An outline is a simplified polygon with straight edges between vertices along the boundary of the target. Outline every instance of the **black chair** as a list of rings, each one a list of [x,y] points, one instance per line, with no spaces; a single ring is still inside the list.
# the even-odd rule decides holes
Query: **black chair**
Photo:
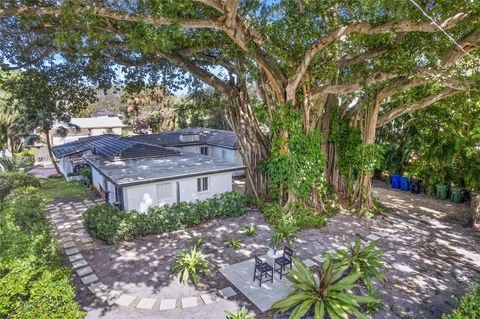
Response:
[[[285,270],[286,272],[286,267],[289,266],[291,270],[292,268],[292,262],[293,250],[286,246],[285,245],[283,253],[283,256],[275,259],[274,266],[274,271],[280,274],[280,279],[282,279],[283,273]],[[277,269],[277,265],[279,266]]]
[[[273,267],[268,264],[264,262],[259,258],[255,255],[255,265],[253,282],[257,279],[259,280],[259,287],[261,287],[262,282],[267,282],[269,281],[273,283]]]

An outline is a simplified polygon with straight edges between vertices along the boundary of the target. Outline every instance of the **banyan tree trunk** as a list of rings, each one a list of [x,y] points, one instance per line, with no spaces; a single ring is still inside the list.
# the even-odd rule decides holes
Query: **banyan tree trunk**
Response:
[[[472,194],[471,200],[472,220],[473,228],[477,230],[480,230],[480,193],[475,193],[477,194]]]
[[[270,150],[270,144],[267,138],[261,130],[253,114],[247,93],[246,87],[238,87],[232,93],[230,100],[233,105],[227,109],[227,116],[229,123],[236,135],[243,161],[246,167],[245,171],[246,177],[246,194],[261,197],[266,197],[268,192],[268,178],[265,172],[257,168],[268,158]]]
[[[368,172],[363,172],[356,182],[354,194],[354,208],[359,211],[370,211],[374,208],[374,204],[371,189],[371,184],[373,172],[366,171]],[[374,104],[369,106],[365,111],[364,118],[363,146],[370,145],[375,143],[375,139],[376,127],[378,117],[378,113],[380,106],[380,102],[375,102]]]

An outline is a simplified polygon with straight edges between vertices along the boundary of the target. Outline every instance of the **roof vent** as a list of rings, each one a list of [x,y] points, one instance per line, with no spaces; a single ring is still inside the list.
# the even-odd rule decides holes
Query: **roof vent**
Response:
[[[197,134],[183,134],[179,136],[181,142],[195,142],[199,141],[199,135]]]

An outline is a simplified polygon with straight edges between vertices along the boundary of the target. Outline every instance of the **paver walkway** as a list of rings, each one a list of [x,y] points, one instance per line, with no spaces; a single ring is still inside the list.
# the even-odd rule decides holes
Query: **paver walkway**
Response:
[[[220,301],[216,293],[207,293],[196,296],[185,296],[181,298],[167,299],[150,298],[146,297],[131,295],[107,285],[97,276],[95,272],[84,257],[81,251],[86,252],[94,249],[94,241],[86,231],[83,224],[82,214],[90,207],[105,202],[101,199],[85,200],[81,202],[73,202],[53,204],[47,205],[48,215],[55,227],[55,231],[59,237],[61,244],[73,270],[75,271],[79,278],[81,283],[87,287],[91,294],[104,303],[111,305],[117,305],[123,307],[129,307],[141,310],[158,310],[165,311],[179,309],[184,309],[213,304]]]

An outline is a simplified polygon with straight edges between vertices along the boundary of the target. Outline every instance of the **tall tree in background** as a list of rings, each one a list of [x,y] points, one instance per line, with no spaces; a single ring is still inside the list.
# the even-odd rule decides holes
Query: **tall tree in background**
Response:
[[[293,158],[304,158],[303,150],[290,144],[296,141],[321,142],[309,135],[321,132],[323,137],[322,145],[317,145],[327,156],[325,167],[317,167],[316,174],[325,169],[327,179],[338,193],[345,194],[349,189],[345,174],[339,167],[352,158],[345,158],[344,154],[355,154],[355,177],[353,197],[355,207],[360,210],[372,208],[371,176],[381,153],[375,145],[376,129],[409,112],[424,108],[445,98],[475,90],[478,82],[478,47],[480,43],[480,3],[476,1],[456,1],[444,0],[426,3],[422,9],[439,23],[432,23],[411,1],[397,0],[361,1],[293,1],[186,0],[172,1],[84,1],[51,1],[5,2],[0,9],[2,20],[2,56],[7,59],[7,67],[34,65],[43,57],[59,53],[72,58],[87,59],[89,76],[100,83],[110,82],[118,65],[125,66],[126,79],[147,78],[152,82],[167,81],[172,88],[195,85],[195,80],[182,76],[182,70],[216,89],[228,102],[226,112],[229,122],[237,137],[246,167],[248,191],[256,195],[267,194],[268,177],[256,168],[274,152],[276,157]],[[299,121],[305,136],[290,138],[289,133],[302,134],[297,124],[275,125],[276,130],[263,130],[264,123],[259,123],[259,114],[266,114],[266,123],[272,123],[298,111],[301,115],[290,118]],[[282,185],[287,203],[305,196],[305,192],[298,194],[296,185]],[[344,136],[360,136],[348,140],[331,138],[337,127],[348,125],[355,132]],[[258,88],[262,113],[248,89],[248,83],[254,83]],[[323,201],[315,182],[307,202]],[[444,34],[440,28],[449,33],[456,43]],[[348,141],[354,141],[359,145],[350,145]],[[313,151],[315,159],[321,158]]]
[[[73,72],[70,65],[56,65],[40,70],[33,70],[21,72],[16,76],[8,79],[1,84],[9,94],[8,100],[10,105],[14,105],[17,115],[12,126],[13,131],[19,134],[26,135],[31,133],[38,129],[45,135],[45,140],[51,160],[58,173],[60,173],[58,166],[52,152],[51,139],[50,132],[56,122],[61,122],[68,123],[71,116],[77,113],[83,108],[95,100],[95,91],[88,85],[83,80],[75,70]]]

